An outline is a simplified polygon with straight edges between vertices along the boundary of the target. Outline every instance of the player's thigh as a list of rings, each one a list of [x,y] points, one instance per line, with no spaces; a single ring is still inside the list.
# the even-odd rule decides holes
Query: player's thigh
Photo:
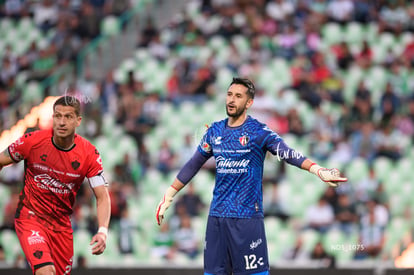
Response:
[[[204,257],[204,275],[220,275],[231,274],[231,262],[229,257],[227,245],[226,240],[226,235],[223,229],[223,218],[214,217],[208,216],[205,240]]]
[[[15,219],[15,230],[25,256],[33,271],[35,271],[45,266],[54,265],[54,262],[52,256],[50,244],[52,243],[44,226],[38,223],[32,219]]]
[[[57,274],[70,274],[72,269],[74,249],[73,251],[73,235],[71,230],[67,231],[55,232],[50,233],[50,238],[52,242],[53,259],[54,261]]]
[[[254,218],[250,219],[228,219],[227,228],[228,235],[227,235],[230,251],[230,256],[232,260],[233,273],[236,275],[255,274],[269,274],[268,251],[263,218]]]

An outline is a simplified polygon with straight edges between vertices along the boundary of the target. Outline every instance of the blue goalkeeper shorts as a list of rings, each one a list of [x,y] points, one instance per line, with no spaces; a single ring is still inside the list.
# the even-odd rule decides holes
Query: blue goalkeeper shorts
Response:
[[[236,218],[222,218],[209,216],[207,224],[204,257],[204,275],[246,275],[248,274],[269,275],[269,267],[267,245],[265,233],[264,221],[262,217],[255,217],[250,219]]]

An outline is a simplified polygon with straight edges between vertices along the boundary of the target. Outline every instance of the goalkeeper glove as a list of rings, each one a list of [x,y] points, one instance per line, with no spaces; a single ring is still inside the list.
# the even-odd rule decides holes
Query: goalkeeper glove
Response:
[[[167,210],[173,200],[174,197],[178,191],[177,189],[176,189],[172,186],[170,186],[167,190],[157,207],[156,212],[156,218],[159,226],[162,222],[163,220],[165,211]]]
[[[334,187],[338,187],[342,182],[346,182],[348,178],[342,177],[341,178],[340,172],[338,169],[334,168],[329,169],[322,167],[315,163],[314,163],[310,166],[309,171],[312,173],[318,176],[322,181],[326,182],[329,186]]]

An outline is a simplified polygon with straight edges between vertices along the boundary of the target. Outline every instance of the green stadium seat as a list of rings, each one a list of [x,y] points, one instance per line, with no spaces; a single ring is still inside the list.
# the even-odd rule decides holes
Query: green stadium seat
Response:
[[[296,238],[295,231],[291,228],[284,228],[286,229],[282,229],[277,233],[277,238],[275,242],[276,245],[273,254],[268,256],[271,257],[275,259],[280,259],[285,251],[290,247],[291,247],[295,244]]]
[[[19,241],[15,232],[12,230],[5,229],[5,230],[0,231],[0,239],[1,243],[3,246],[5,254],[6,262],[9,264],[13,264],[17,254],[22,252]]]
[[[394,217],[400,217],[404,216],[405,212],[406,211],[408,207],[408,203],[401,191],[397,193],[397,192],[394,191],[394,193],[389,195],[389,207],[390,215]]]
[[[36,27],[33,21],[30,17],[25,17],[20,19],[17,25],[17,29],[21,38],[23,38],[28,34],[34,29],[36,28]]]
[[[411,180],[411,170],[413,166],[414,168],[414,161],[412,160],[408,157],[403,157],[405,158],[400,159],[397,164],[395,168],[395,169],[400,176],[401,176],[401,180]],[[409,147],[410,146],[406,147],[409,148]]]
[[[409,32],[404,32],[400,35],[398,43],[402,46],[405,47],[407,44],[411,43],[414,39],[414,37],[413,33]]]
[[[132,232],[132,236],[134,251],[134,258],[133,258],[136,263],[137,259],[140,262],[144,263],[148,262],[148,261],[150,257],[150,244],[152,240],[149,238],[147,238],[141,234],[139,230],[133,230]]]
[[[89,259],[91,254],[91,248],[89,244],[91,240],[92,237],[90,233],[87,229],[78,229],[73,232],[74,246],[74,252],[75,258],[80,255],[82,255]]]
[[[315,114],[309,104],[303,101],[301,101],[298,103],[297,110],[298,112],[300,117],[303,122],[304,129],[308,131],[313,130],[313,128],[315,124]]]
[[[217,90],[220,91],[226,90],[229,84],[229,82],[233,77],[234,76],[230,69],[224,67],[220,67],[217,72],[217,78],[216,80]],[[219,96],[218,98],[220,98]]]
[[[198,17],[201,16],[200,11],[200,7],[198,3],[196,2],[188,2],[188,3],[185,7],[185,11],[188,16],[192,19],[194,20]]]
[[[35,81],[31,81],[26,84],[26,85],[23,90],[23,94],[22,98],[25,103],[31,102],[32,104],[37,105],[41,103],[43,99],[44,95],[43,88],[39,82]]]
[[[23,88],[25,84],[28,79],[29,75],[29,72],[26,70],[19,72],[16,77],[16,87],[21,89],[22,88]],[[1,48],[1,44],[0,46]]]
[[[377,40],[378,36],[379,29],[378,24],[374,23],[370,23],[365,26],[365,40],[367,40],[371,46],[376,40]]]
[[[408,232],[410,232],[410,226],[409,221],[408,221],[403,217],[392,217],[386,228],[386,231],[389,232],[388,237],[395,240],[400,240],[401,237]]]
[[[198,54],[196,58],[197,62],[204,64],[208,59],[208,58],[212,56],[213,52],[214,51],[210,48],[206,46],[201,46],[199,49]]]
[[[265,229],[267,233],[267,238],[269,242],[276,242],[278,238],[278,231],[279,233],[282,229],[283,231],[284,226],[280,220],[280,219],[277,218],[272,216],[267,216],[269,217],[265,217],[264,221],[265,225]]]
[[[352,184],[357,182],[368,177],[369,173],[369,169],[367,160],[361,157],[357,157],[350,162],[349,163],[346,167],[346,173],[350,183]]]
[[[111,16],[106,16],[101,23],[101,34],[104,36],[113,36],[117,34],[121,31],[121,25],[119,19],[115,16],[109,15]]]
[[[383,63],[387,54],[387,49],[384,45],[377,43],[375,43],[370,46],[372,50],[373,54],[373,61],[378,64]]]
[[[119,241],[119,229],[112,229],[110,234],[108,234],[108,237],[106,243],[106,248],[103,254],[102,255],[106,260],[107,263],[111,264],[117,264],[120,262],[116,260],[120,258]]]
[[[4,207],[10,199],[11,195],[11,192],[10,187],[9,187],[4,184],[0,183],[0,209],[3,209]],[[3,221],[2,218],[0,221]],[[7,168],[3,169],[6,170]]]
[[[11,46],[11,50],[15,53],[15,51],[13,47],[14,46],[18,43],[19,37],[18,31],[14,28],[11,28],[6,32],[2,38],[6,43],[7,44]]]
[[[241,55],[248,54],[248,53],[250,49],[250,44],[247,38],[241,35],[234,35],[231,40],[234,44],[238,50]]]
[[[358,248],[359,244],[358,239],[358,233],[356,230],[351,236],[347,237],[343,232],[338,229],[332,229],[326,233],[322,237],[322,242],[325,249],[328,253],[332,254],[336,258],[338,262],[343,263],[350,262],[353,258],[355,253]]]
[[[113,75],[114,79],[117,83],[122,84],[126,83],[128,79],[128,72],[119,67],[116,70],[115,68]]]
[[[149,52],[146,48],[139,48],[135,50],[134,55],[134,56],[137,61],[137,63],[142,62],[144,62],[148,60],[151,56]]]
[[[394,169],[392,161],[390,159],[383,157],[379,157],[374,160],[373,167],[376,175],[379,180],[386,180],[389,173],[391,171]]]
[[[345,41],[351,44],[356,44],[360,45],[363,41],[365,38],[365,28],[361,23],[355,22],[349,22],[344,28],[344,33]]]
[[[353,66],[349,68],[349,70],[345,73],[344,80],[344,97],[346,101],[349,105],[353,103],[356,90],[361,80],[362,82],[364,75],[364,74],[363,70],[358,66]]]
[[[397,41],[396,36],[392,33],[388,32],[384,32],[378,35],[378,43],[385,47],[386,49],[390,49],[391,48],[395,45]]]
[[[215,51],[219,51],[223,48],[228,46],[228,44],[225,39],[221,36],[217,35],[213,35],[208,41],[207,44],[211,49]]]
[[[380,66],[374,66],[369,70],[365,76],[364,81],[366,85],[366,87],[372,91],[372,101],[375,106],[379,103],[380,97],[382,93],[384,90],[389,78],[387,70],[384,67]]]
[[[267,93],[271,95],[275,94],[278,90],[291,84],[291,78],[289,66],[285,60],[280,58],[276,58],[271,60],[268,65],[263,67],[263,69],[259,75],[257,80],[257,84],[264,89]]]
[[[329,47],[330,46],[334,44],[338,43],[344,40],[344,35],[342,27],[339,24],[331,22],[330,23],[326,23],[322,28],[322,39],[324,44]]]
[[[299,236],[302,240],[303,244],[303,248],[307,253],[311,253],[311,252],[317,243],[322,240],[322,235],[316,231],[311,229],[307,229],[300,233],[300,236]]]
[[[125,134],[123,134],[117,138],[112,139],[112,144],[116,144],[118,154],[120,155],[121,159],[122,159],[125,154],[129,154],[129,159],[132,161],[136,160],[137,156],[138,148],[135,139],[131,137],[132,136]]]
[[[331,249],[334,247],[332,246],[340,245],[344,245],[346,240],[346,238],[343,232],[338,229],[333,228],[324,234],[323,233],[322,239],[322,243],[326,251],[332,251],[334,250],[338,252],[338,253],[342,253],[342,251],[338,251],[335,249]]]
[[[137,62],[136,62],[135,58],[127,58],[125,59],[124,59],[119,67],[120,68],[124,71],[127,72],[134,71],[138,66]]]
[[[0,33],[2,37],[5,37],[8,33],[8,32],[13,30],[15,27],[15,25],[12,19],[8,17],[2,17],[2,19],[0,21]]]

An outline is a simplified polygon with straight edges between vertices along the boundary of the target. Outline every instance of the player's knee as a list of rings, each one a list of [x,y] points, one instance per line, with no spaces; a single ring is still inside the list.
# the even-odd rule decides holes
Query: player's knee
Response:
[[[49,265],[42,267],[36,270],[35,275],[56,275],[56,271],[54,266],[52,265]]]

